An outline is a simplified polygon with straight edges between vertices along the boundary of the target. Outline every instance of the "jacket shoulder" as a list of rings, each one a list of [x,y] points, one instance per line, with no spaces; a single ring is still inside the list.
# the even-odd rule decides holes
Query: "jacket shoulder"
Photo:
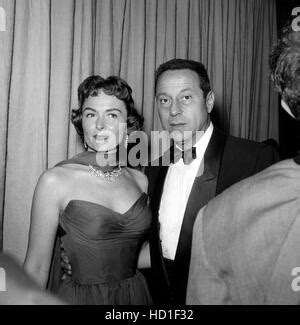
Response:
[[[273,145],[241,138],[239,138],[232,136],[228,136],[225,146],[224,151],[225,159],[242,159],[244,162],[249,161],[249,162],[254,161],[259,165],[262,166],[257,168],[263,169],[281,160],[277,148]]]
[[[270,144],[266,144],[264,143],[237,137],[229,135],[227,139],[227,145],[236,148],[240,148],[240,150],[245,150],[245,151],[250,149],[254,150],[258,150],[260,151],[273,149],[273,148]]]
[[[222,192],[226,188],[239,181],[255,174],[275,163],[279,161],[279,156],[274,147],[270,145],[232,136],[228,136],[224,148],[218,183],[218,193]]]

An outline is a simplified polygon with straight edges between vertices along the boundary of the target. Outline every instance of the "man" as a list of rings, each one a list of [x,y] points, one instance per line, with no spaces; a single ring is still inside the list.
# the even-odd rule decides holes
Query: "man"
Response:
[[[151,200],[153,218],[150,242],[151,274],[150,287],[155,303],[184,304],[185,300],[190,259],[192,232],[194,221],[198,212],[208,201],[231,185],[266,168],[279,158],[270,146],[226,135],[212,125],[209,116],[214,104],[214,97],[206,70],[201,63],[189,60],[174,59],[162,64],[157,70],[155,78],[155,96],[159,115],[163,128],[173,135],[175,146],[175,158],[183,147],[187,150],[194,146],[196,150],[196,158],[191,162],[180,159],[169,166],[149,167],[145,170],[149,180],[149,193]],[[160,159],[161,166],[164,161],[164,157]]]
[[[300,304],[300,217],[300,155],[294,159],[285,160],[270,167],[258,174],[233,186],[211,201],[199,213],[194,226],[191,263],[187,292],[187,304]],[[284,32],[282,38],[271,54],[271,71],[274,82],[282,97],[282,106],[296,119],[300,120],[300,32],[293,32],[290,28]]]

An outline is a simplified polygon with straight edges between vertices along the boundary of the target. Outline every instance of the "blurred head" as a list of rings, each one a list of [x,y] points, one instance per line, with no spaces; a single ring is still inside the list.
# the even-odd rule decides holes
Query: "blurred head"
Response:
[[[124,138],[126,130],[128,134],[133,131],[142,129],[143,123],[143,118],[139,115],[134,107],[134,102],[132,96],[132,89],[121,77],[111,76],[105,79],[100,76],[90,76],[81,83],[78,89],[78,94],[79,108],[72,111],[72,115],[71,120],[83,142],[90,148],[97,151],[108,151],[114,149]]]
[[[205,131],[209,123],[209,113],[212,111],[214,103],[214,95],[210,88],[210,84],[206,69],[200,62],[190,60],[178,59],[173,59],[160,65],[155,74],[155,95],[158,112],[163,128],[171,133],[175,142],[179,143],[183,140],[185,144],[191,143],[196,131]]]
[[[283,107],[287,112],[298,120],[300,120],[300,32],[293,31],[290,24],[284,28],[281,36],[276,46],[274,47],[270,56],[270,60],[271,76],[276,88],[279,92],[282,98],[281,102]]]

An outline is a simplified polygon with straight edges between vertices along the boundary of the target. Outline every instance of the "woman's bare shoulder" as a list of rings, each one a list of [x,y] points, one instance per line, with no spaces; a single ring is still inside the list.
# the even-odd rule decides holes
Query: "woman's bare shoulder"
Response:
[[[48,190],[55,189],[55,191],[66,188],[68,184],[72,181],[72,176],[74,172],[71,168],[67,168],[63,166],[56,166],[46,170],[40,175],[37,186],[38,188],[42,187],[46,187]]]
[[[146,175],[141,171],[137,169],[131,168],[127,168],[128,171],[134,179],[136,183],[137,183],[141,190],[142,191],[147,193],[148,187],[148,179]]]

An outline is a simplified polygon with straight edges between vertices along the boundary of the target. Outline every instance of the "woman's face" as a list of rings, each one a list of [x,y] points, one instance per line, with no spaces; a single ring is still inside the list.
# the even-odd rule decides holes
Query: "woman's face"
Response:
[[[107,95],[102,91],[101,90],[97,96],[89,96],[85,101],[82,108],[82,124],[84,135],[84,139],[88,146],[89,147],[97,151],[109,151],[114,149],[122,140],[126,132],[127,109],[125,103],[113,95]]]

